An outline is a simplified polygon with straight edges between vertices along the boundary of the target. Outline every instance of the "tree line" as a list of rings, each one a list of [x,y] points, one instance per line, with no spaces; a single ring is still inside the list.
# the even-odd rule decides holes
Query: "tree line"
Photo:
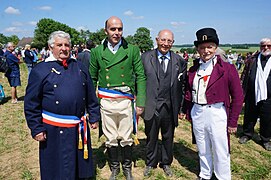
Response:
[[[40,20],[39,21],[34,31],[34,38],[32,43],[31,46],[36,48],[41,49],[44,47],[47,47],[47,41],[50,34],[55,31],[60,30],[70,34],[71,38],[72,45],[78,45],[83,44],[89,39],[93,41],[96,45],[101,44],[102,40],[106,39],[106,35],[103,28],[100,29],[95,32],[91,32],[88,30],[82,30],[78,31],[74,28],[72,28],[67,25],[48,18],[44,18]],[[154,47],[153,46],[153,42],[150,35],[150,30],[144,27],[139,27],[134,35],[128,35],[128,36],[124,38],[130,43],[138,46],[142,52],[149,50]],[[6,44],[8,42],[14,42],[12,43],[16,44],[19,42],[19,38],[15,35],[10,36],[12,37],[7,37],[2,34],[0,34],[0,41],[2,44]]]

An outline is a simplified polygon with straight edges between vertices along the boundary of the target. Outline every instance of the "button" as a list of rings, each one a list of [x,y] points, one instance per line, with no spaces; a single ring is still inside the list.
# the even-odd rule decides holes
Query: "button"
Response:
[[[121,74],[121,77],[124,77],[124,74]]]
[[[106,71],[109,71],[108,67],[107,69],[106,67]]]
[[[108,83],[107,86],[108,87],[111,85]]]
[[[125,82],[122,82],[122,85],[125,85]]]
[[[56,104],[59,104],[59,101],[56,101]]]
[[[106,76],[106,79],[109,79],[109,76]]]
[[[54,84],[54,88],[58,87],[57,86],[57,84]]]
[[[85,100],[85,98],[82,99]]]
[[[60,130],[60,134],[63,134],[63,132],[64,131]]]
[[[85,86],[85,83],[83,83],[83,86]]]

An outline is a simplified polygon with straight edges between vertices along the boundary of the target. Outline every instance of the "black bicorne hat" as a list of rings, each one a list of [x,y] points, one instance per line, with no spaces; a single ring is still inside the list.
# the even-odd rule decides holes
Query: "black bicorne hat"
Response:
[[[197,47],[198,45],[203,43],[206,42],[213,42],[217,45],[219,45],[219,40],[215,29],[211,28],[204,28],[202,29],[201,29],[196,32],[197,39],[198,40],[194,41],[194,45]]]

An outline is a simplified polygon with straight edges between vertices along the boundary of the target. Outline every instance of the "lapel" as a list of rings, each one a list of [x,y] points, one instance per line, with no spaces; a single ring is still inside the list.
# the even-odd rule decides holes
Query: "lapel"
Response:
[[[126,41],[122,38],[122,43],[115,55],[108,49],[107,44],[108,43],[107,38],[104,42],[103,45],[102,58],[105,62],[106,64],[106,68],[108,68],[126,59],[127,59],[128,55],[128,45]]]
[[[171,57],[170,62],[171,60],[171,68],[172,66],[171,71],[171,86],[173,85],[174,81],[178,79],[178,75],[180,67],[179,66],[178,60],[179,62],[179,60],[173,52],[170,52]]]
[[[224,69],[221,67],[223,67],[222,60],[219,55],[218,57],[217,55],[217,62],[213,69],[212,73],[211,74],[210,79],[207,86],[207,89],[211,86],[219,79],[224,75]]]
[[[159,75],[158,68],[159,62],[158,64],[159,61],[157,55],[157,50],[153,50],[151,56],[150,62],[153,67],[154,70],[156,75],[158,78],[159,80]]]
[[[106,61],[107,67],[107,68],[112,66],[126,59],[127,59],[128,55],[128,52],[121,46],[118,50],[116,54],[114,54],[107,48],[103,51],[102,56],[102,58]]]
[[[194,78],[198,68],[199,68],[199,60],[197,59],[196,58],[193,62],[193,66],[189,68],[188,73],[188,83],[190,87],[193,87],[193,84]]]

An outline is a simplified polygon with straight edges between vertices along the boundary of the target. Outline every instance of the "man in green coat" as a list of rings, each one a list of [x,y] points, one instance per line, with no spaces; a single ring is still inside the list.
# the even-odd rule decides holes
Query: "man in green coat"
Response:
[[[109,179],[116,179],[116,177],[120,171],[120,165],[118,155],[118,147],[121,146],[122,158],[122,168],[126,179],[133,179],[131,171],[132,163],[132,148],[133,142],[132,135],[133,129],[134,109],[137,115],[141,115],[144,110],[146,94],[146,79],[143,66],[141,61],[139,48],[127,43],[123,37],[122,39],[123,29],[123,23],[118,17],[112,16],[105,23],[105,32],[107,37],[101,45],[92,50],[90,68],[90,72],[95,86],[98,86],[98,95],[100,99],[102,123],[102,130],[107,139],[105,144],[107,148],[110,167],[112,173]],[[136,95],[136,107],[134,108],[135,97]]]

